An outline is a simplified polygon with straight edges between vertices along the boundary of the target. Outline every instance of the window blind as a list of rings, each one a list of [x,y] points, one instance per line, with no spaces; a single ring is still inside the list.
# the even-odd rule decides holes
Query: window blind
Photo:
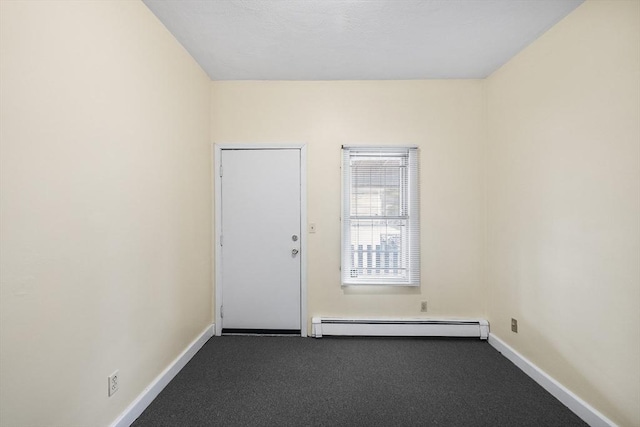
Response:
[[[412,147],[343,147],[343,186],[342,239],[342,281],[343,285],[372,284],[418,286],[420,282],[419,180],[417,149]]]

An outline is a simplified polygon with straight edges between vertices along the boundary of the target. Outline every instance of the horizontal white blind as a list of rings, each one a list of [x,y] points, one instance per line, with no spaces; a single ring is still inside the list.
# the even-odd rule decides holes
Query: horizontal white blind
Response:
[[[419,190],[417,149],[398,147],[343,147],[343,220],[342,281],[344,285],[359,284],[380,284],[416,286],[420,283],[419,228]]]

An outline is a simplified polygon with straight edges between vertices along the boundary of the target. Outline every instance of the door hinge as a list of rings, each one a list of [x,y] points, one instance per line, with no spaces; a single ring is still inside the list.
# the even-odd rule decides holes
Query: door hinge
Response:
[[[223,307],[221,304],[220,311],[220,317],[223,318],[224,316]]]
[[[223,235],[221,235],[220,238],[220,246],[223,246]]]
[[[221,163],[219,170],[219,176],[222,177],[223,175],[223,167]]]

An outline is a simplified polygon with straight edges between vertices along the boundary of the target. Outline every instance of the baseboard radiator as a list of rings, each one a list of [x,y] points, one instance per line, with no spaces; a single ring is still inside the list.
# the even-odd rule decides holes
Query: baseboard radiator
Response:
[[[480,319],[359,319],[320,317],[312,317],[312,337],[319,338],[326,336],[414,336],[437,337],[474,337],[485,340],[489,337],[489,324],[487,320]]]

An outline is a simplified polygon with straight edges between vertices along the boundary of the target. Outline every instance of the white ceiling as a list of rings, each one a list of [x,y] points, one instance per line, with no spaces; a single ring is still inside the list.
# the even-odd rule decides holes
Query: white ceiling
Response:
[[[578,6],[584,0],[142,0],[214,80],[363,80],[372,79],[390,80],[451,78],[485,78]]]

